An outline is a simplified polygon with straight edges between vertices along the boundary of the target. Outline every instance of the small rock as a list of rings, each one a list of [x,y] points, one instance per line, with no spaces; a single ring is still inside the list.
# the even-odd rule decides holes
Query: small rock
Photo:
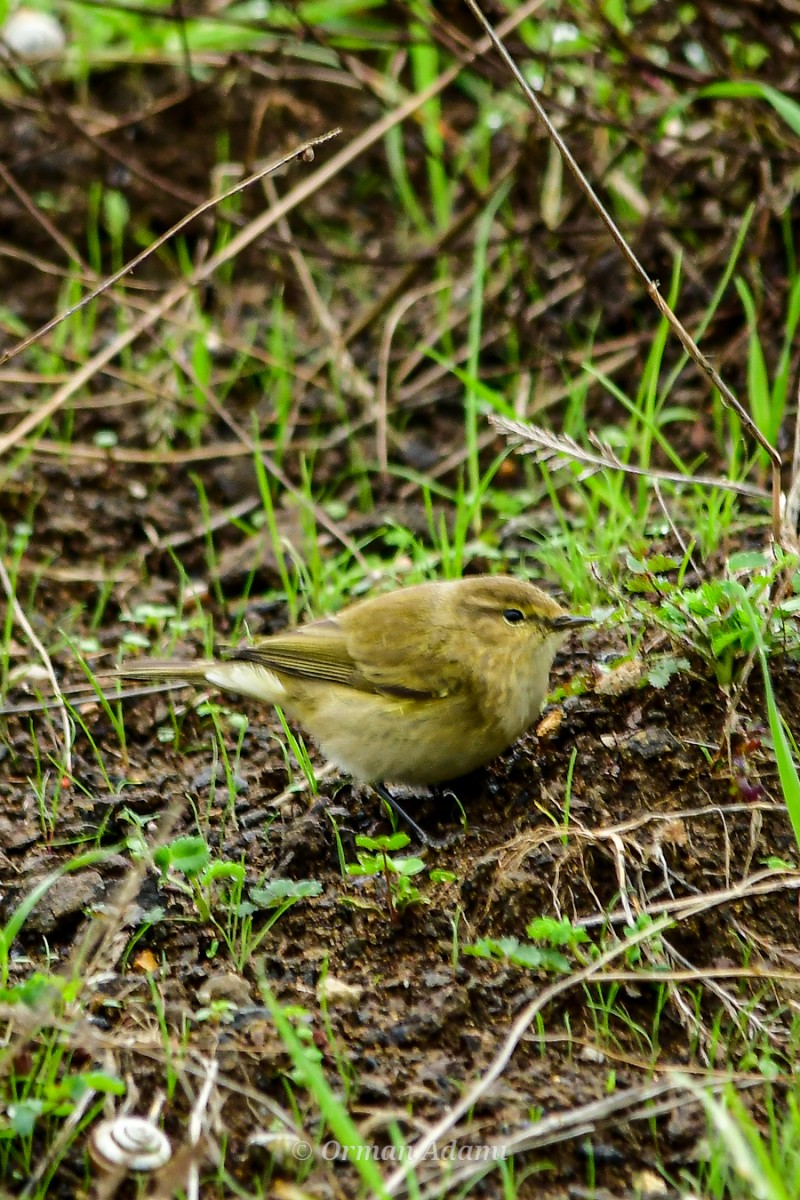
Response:
[[[422,983],[424,987],[431,989],[437,989],[446,986],[453,981],[453,973],[440,970],[431,970],[424,973],[422,977]]]
[[[411,1045],[416,1041],[417,1035],[415,1030],[410,1027],[408,1023],[399,1022],[392,1027],[388,1032],[388,1039],[391,1045],[402,1047]]]
[[[252,1004],[251,990],[246,980],[233,972],[223,972],[210,976],[198,989],[197,996],[202,1004],[207,1005],[213,1001],[221,999],[228,1000],[238,1007],[244,1007]]]
[[[348,939],[343,948],[343,955],[349,958],[354,958],[358,959],[362,957],[366,947],[366,940],[361,937],[355,936]]]
[[[594,691],[600,695],[618,696],[639,687],[645,675],[646,666],[642,659],[632,659],[620,663],[599,678],[595,684]]]
[[[589,1045],[582,1046],[578,1055],[579,1060],[583,1062],[600,1065],[606,1063],[606,1055],[596,1047]]]
[[[222,763],[218,763],[215,768],[211,766],[204,768],[193,777],[190,784],[191,790],[200,791],[210,788],[212,782],[217,786],[227,787],[228,783],[225,768]],[[246,791],[249,785],[247,781],[237,774],[233,774],[232,781],[234,789],[237,793]]]
[[[680,742],[672,735],[668,729],[658,726],[650,726],[618,739],[617,746],[624,752],[638,756],[646,761],[677,753],[681,748]]]
[[[536,728],[536,735],[541,739],[545,739],[552,736],[557,733],[564,719],[564,710],[560,707],[553,707],[539,723]]]
[[[460,1036],[460,1041],[466,1052],[472,1055],[476,1054],[480,1051],[482,1044],[482,1039],[477,1033],[462,1032]]]
[[[358,1079],[358,1096],[361,1103],[373,1105],[389,1105],[396,1097],[396,1092],[394,1092],[390,1083],[377,1077],[361,1075]]]
[[[613,1165],[622,1165],[625,1161],[625,1155],[615,1146],[608,1143],[588,1139],[578,1145],[578,1150],[581,1155],[591,1159],[597,1163]]]
[[[36,905],[28,918],[27,927],[37,932],[49,933],[65,918],[80,912],[97,900],[104,890],[104,880],[97,871],[89,870],[74,874],[66,875],[56,881],[41,900]]]
[[[354,985],[329,974],[319,980],[317,987],[317,997],[320,1003],[326,1002],[328,1005],[346,1007],[356,1007],[361,1000],[364,990],[360,985]]]
[[[24,818],[12,818],[0,814],[0,847],[7,851],[24,849],[36,842],[41,837],[41,830],[35,823]]]
[[[633,1181],[633,1187],[636,1194],[644,1200],[655,1200],[659,1197],[668,1195],[669,1190],[664,1178],[647,1168],[635,1174]]]
[[[696,1143],[703,1134],[705,1129],[705,1122],[703,1116],[692,1106],[677,1106],[671,1113],[664,1124],[664,1131],[667,1142],[672,1146],[686,1147],[690,1143]],[[698,1155],[694,1154],[687,1156],[687,1161],[698,1161]]]

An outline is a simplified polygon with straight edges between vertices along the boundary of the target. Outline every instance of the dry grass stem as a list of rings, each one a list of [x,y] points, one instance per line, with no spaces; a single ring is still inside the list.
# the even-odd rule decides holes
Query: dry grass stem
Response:
[[[58,709],[61,720],[63,736],[63,744],[62,757],[64,774],[70,778],[72,774],[72,729],[65,703],[49,654],[28,620],[18,600],[3,559],[0,556],[0,584],[5,592],[8,603],[16,621],[41,659],[54,693],[53,706]],[[62,785],[59,778],[55,784],[56,790]]]

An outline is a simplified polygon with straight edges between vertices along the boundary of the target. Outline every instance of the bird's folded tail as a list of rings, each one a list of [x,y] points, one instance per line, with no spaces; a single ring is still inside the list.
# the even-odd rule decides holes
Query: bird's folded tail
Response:
[[[215,666],[212,660],[145,659],[120,665],[115,672],[118,677],[136,679],[183,679],[188,681],[206,678],[207,672]]]
[[[121,665],[116,672],[116,678],[175,680],[189,682],[201,680],[223,690],[247,696],[273,704],[281,704],[286,696],[286,690],[278,675],[263,665],[239,660],[232,655],[230,659],[212,660],[166,660],[148,659]]]

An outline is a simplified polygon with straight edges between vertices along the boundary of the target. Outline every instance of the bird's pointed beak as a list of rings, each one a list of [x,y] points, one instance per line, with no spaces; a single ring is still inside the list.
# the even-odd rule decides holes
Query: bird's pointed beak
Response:
[[[554,618],[552,624],[554,629],[559,630],[568,630],[589,624],[595,624],[595,619],[590,616],[581,616],[567,613]]]

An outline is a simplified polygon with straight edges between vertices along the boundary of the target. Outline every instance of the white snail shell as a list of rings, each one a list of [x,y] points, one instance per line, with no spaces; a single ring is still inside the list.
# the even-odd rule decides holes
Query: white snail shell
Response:
[[[45,12],[24,8],[20,8],[8,17],[0,32],[5,45],[0,50],[0,57],[8,58],[6,46],[12,50],[19,58],[33,62],[48,58],[61,56],[66,42],[64,31],[56,18]]]
[[[95,1127],[90,1138],[89,1150],[95,1163],[108,1170],[121,1169],[138,1172],[156,1171],[170,1159],[172,1152],[170,1142],[161,1130],[151,1122],[141,1117],[121,1116],[114,1119],[104,1121]]]

